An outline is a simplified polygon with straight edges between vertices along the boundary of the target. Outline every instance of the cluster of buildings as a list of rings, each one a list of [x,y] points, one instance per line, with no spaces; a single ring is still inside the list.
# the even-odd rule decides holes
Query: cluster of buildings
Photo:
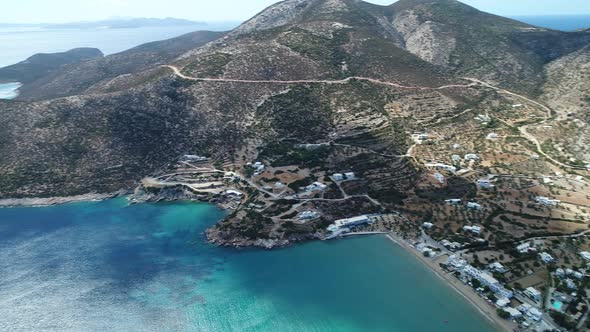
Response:
[[[478,280],[482,285],[487,286],[490,290],[496,294],[499,299],[505,298],[508,299],[512,298],[514,296],[513,292],[507,289],[496,279],[491,275],[484,271],[478,269],[469,264],[463,259],[460,258],[455,255],[451,255],[447,261],[447,265],[451,267],[456,271],[462,272],[464,274],[468,277]]]
[[[356,176],[354,172],[348,172],[343,174],[341,173],[337,173],[332,175],[332,179],[335,181],[339,182],[341,181],[352,180],[356,179]]]
[[[485,271],[482,271],[468,264],[463,267],[462,271],[468,276],[477,280],[483,285],[488,287],[492,292],[494,292],[499,299],[505,298],[508,299],[512,298],[514,295],[512,291],[507,289],[496,279]]]
[[[518,307],[516,308],[519,313],[521,313],[521,314],[518,318],[522,317],[524,315],[537,322],[541,320],[543,316],[543,314],[538,308],[534,307],[527,303],[523,303]]]

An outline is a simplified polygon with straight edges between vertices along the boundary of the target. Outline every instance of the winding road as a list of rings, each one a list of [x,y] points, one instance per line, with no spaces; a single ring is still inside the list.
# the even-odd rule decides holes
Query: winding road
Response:
[[[384,81],[372,78],[354,76],[339,80],[252,80],[224,78],[203,78],[184,75],[178,67],[171,65],[162,65],[162,67],[172,70],[175,75],[183,79],[202,82],[219,82],[236,83],[259,84],[309,84],[313,83],[328,84],[346,84],[354,80],[365,81],[380,85],[401,89],[425,91],[432,90],[439,90],[455,88],[471,88],[477,86],[483,86],[497,91],[523,100],[533,104],[541,108],[547,112],[546,118],[542,123],[546,121],[551,117],[552,111],[549,107],[531,99],[521,95],[498,87],[483,81],[474,78],[464,77],[464,79],[473,83],[467,84],[460,84],[446,85],[434,88],[430,87],[408,86],[397,83]],[[521,134],[535,145],[539,153],[552,162],[557,165],[565,168],[581,170],[587,170],[583,167],[570,165],[561,162],[555,159],[544,152],[538,139],[527,131],[527,125],[518,128]]]
[[[184,75],[178,67],[170,65],[163,65],[161,66],[172,70],[176,76],[188,80],[206,82],[216,82],[239,83],[262,84],[308,84],[312,83],[329,84],[346,84],[354,80],[367,81],[375,84],[393,87],[401,89],[416,90],[421,90],[425,91],[430,90],[440,90],[454,88],[470,88],[478,85],[476,82],[462,85],[457,84],[453,85],[446,85],[434,88],[430,87],[408,86],[396,83],[378,80],[373,78],[354,76],[339,80],[250,80],[242,79],[220,78],[205,78],[193,77]]]

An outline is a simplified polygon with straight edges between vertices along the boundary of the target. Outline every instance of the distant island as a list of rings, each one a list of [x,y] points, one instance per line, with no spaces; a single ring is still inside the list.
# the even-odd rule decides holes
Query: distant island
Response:
[[[87,29],[106,28],[111,29],[132,28],[155,27],[189,26],[204,26],[209,25],[205,22],[191,21],[189,20],[173,18],[113,18],[105,20],[62,23],[41,23],[37,24],[19,23],[0,23],[0,28],[29,27],[34,27],[46,29]]]

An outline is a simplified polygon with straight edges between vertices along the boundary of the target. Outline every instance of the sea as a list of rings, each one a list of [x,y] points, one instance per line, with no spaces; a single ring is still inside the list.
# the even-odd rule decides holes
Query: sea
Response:
[[[391,331],[490,332],[495,329],[480,313],[412,255],[385,237],[378,236],[309,243],[272,251],[222,248],[207,244],[203,231],[225,216],[225,212],[210,204],[182,202],[129,205],[124,197],[98,202],[88,202],[38,208],[0,208],[0,331],[7,331],[262,331]]]
[[[537,26],[556,30],[567,31],[574,31],[580,29],[590,28],[590,14],[584,15],[550,15],[528,16],[512,16],[511,18]]]

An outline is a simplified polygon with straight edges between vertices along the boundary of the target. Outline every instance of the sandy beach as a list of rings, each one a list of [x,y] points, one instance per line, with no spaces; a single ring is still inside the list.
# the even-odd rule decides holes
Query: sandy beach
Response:
[[[451,274],[448,274],[440,268],[439,263],[443,262],[446,255],[440,256],[434,259],[425,257],[408,243],[403,239],[393,234],[390,233],[386,235],[391,241],[404,248],[416,257],[427,266],[439,277],[445,281],[448,285],[454,289],[477,309],[501,331],[513,331],[517,326],[512,322],[503,319],[496,315],[496,307],[486,302],[485,300],[478,296],[472,288],[464,284]]]
[[[117,193],[103,194],[88,194],[75,196],[63,197],[37,198],[14,198],[0,199],[0,208],[19,207],[40,207],[56,205],[76,202],[93,201],[99,201],[120,196],[123,192],[115,192]]]

